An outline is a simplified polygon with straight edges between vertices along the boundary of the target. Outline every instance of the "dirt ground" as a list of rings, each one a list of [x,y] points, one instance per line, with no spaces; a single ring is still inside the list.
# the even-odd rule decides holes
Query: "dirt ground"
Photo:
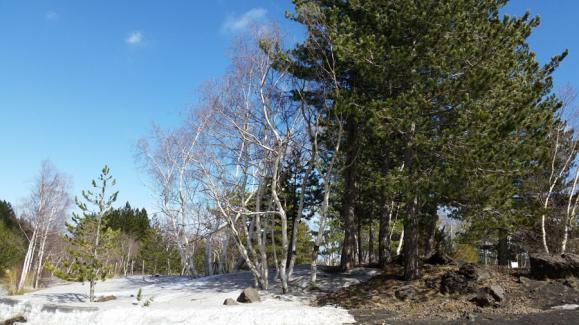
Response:
[[[470,301],[476,294],[452,295],[444,295],[440,293],[440,277],[446,272],[457,269],[457,266],[441,266],[423,265],[423,278],[410,282],[401,281],[400,275],[402,271],[399,266],[392,265],[384,270],[384,274],[375,276],[367,281],[340,289],[334,292],[319,296],[314,303],[318,305],[335,305],[347,308],[360,324],[460,324],[473,322],[483,324],[511,324],[515,323],[538,324],[579,324],[579,311],[553,311],[551,307],[566,304],[579,304],[579,292],[575,279],[538,281],[526,277],[520,274],[513,274],[487,269],[490,274],[489,279],[480,282],[478,286],[500,285],[505,290],[506,300],[500,307],[479,307]],[[415,299],[403,301],[395,297],[395,290],[404,287],[412,287],[416,292]]]

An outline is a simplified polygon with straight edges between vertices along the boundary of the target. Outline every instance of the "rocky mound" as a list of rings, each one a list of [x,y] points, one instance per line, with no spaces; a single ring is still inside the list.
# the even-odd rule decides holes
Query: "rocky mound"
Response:
[[[396,265],[389,265],[382,275],[376,276],[365,282],[340,289],[335,292],[320,296],[315,302],[316,305],[336,305],[348,309],[354,314],[380,314],[384,320],[445,320],[471,318],[477,315],[522,315],[538,313],[548,310],[553,306],[579,302],[579,291],[570,284],[575,282],[568,279],[559,281],[539,281],[466,264],[461,267],[424,265],[422,278],[409,283],[401,280],[402,268]],[[460,287],[449,290],[455,283]]]

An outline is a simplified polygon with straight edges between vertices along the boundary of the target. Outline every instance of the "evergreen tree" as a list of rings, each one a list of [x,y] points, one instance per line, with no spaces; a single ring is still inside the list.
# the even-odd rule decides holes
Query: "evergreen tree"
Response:
[[[365,138],[374,134],[387,141],[386,145],[366,139],[391,159],[381,173],[398,185],[404,221],[404,278],[410,280],[418,278],[419,230],[422,218],[432,217],[432,207],[451,206],[459,207],[461,217],[467,217],[470,207],[490,206],[497,228],[512,227],[528,207],[518,199],[528,174],[545,163],[545,138],[559,104],[550,94],[552,85],[551,74],[567,53],[555,57],[545,66],[539,65],[526,40],[540,20],[527,16],[519,17],[503,17],[500,12],[507,0],[383,1],[295,0],[296,12],[295,20],[304,24],[308,30],[308,38],[292,52],[295,67],[291,70],[297,77],[324,82],[314,75],[325,67],[326,61],[318,59],[329,53],[335,54],[336,69],[341,91],[328,99],[346,116],[342,212],[345,235],[342,253],[342,267],[351,269],[353,262],[353,242],[355,201],[359,192],[359,172],[363,157],[359,149]],[[313,53],[311,43],[324,45]]]
[[[149,220],[146,209],[132,208],[128,201],[123,208],[114,209],[104,216],[106,225],[114,230],[118,230],[131,235],[136,239],[140,241],[143,241],[147,235],[150,228]]]
[[[115,186],[116,182],[110,174],[109,166],[105,166],[102,170],[97,183],[96,179],[92,181],[93,190],[82,190],[83,200],[75,198],[76,205],[81,210],[81,214],[73,213],[72,223],[66,223],[67,233],[63,238],[67,245],[65,249],[69,257],[58,268],[51,266],[52,271],[58,277],[70,281],[89,282],[89,300],[94,302],[94,288],[97,280],[103,280],[112,272],[111,265],[107,264],[107,254],[113,247],[114,239],[118,232],[107,227],[105,217],[112,209],[112,205],[116,200],[118,192],[109,193],[111,186]]]
[[[0,275],[1,277],[6,269],[15,265],[22,260],[26,251],[25,240],[26,239],[18,224],[18,220],[11,204],[6,201],[0,201]],[[28,225],[24,224],[24,229],[26,229]]]

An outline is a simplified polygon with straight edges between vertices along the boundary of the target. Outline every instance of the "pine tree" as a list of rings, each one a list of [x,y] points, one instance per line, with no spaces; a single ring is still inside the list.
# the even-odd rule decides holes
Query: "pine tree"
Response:
[[[96,179],[92,181],[93,190],[82,190],[82,199],[75,198],[76,205],[81,210],[81,214],[73,213],[72,223],[66,223],[67,233],[63,238],[67,245],[65,249],[69,257],[58,267],[50,266],[55,275],[63,280],[82,282],[89,281],[89,301],[94,302],[94,289],[97,280],[105,280],[112,270],[111,265],[107,265],[107,254],[113,247],[114,239],[118,232],[106,226],[105,217],[112,209],[112,205],[116,200],[118,192],[109,194],[110,187],[116,185],[115,179],[111,176],[109,167],[105,166],[102,170],[97,183]]]
[[[323,99],[334,103],[334,108],[346,116],[342,214],[345,236],[342,253],[342,266],[349,269],[353,263],[353,231],[355,203],[360,184],[359,171],[364,156],[359,154],[361,143],[374,143],[376,148],[392,159],[382,173],[390,178],[400,191],[401,211],[404,216],[404,279],[410,280],[418,278],[419,227],[435,207],[455,207],[463,219],[476,207],[485,206],[491,211],[497,228],[512,228],[525,213],[529,206],[519,200],[528,174],[545,163],[545,138],[559,104],[550,94],[552,85],[551,74],[567,53],[556,56],[544,66],[540,66],[526,40],[539,22],[538,18],[522,17],[504,17],[499,11],[507,4],[506,0],[383,1],[295,0],[297,15],[293,18],[308,28],[308,38],[292,52],[295,67],[291,70],[297,77],[323,82],[316,74],[327,68],[325,59],[330,52],[335,58],[335,68],[341,91]],[[368,140],[368,135],[378,134],[387,144]],[[318,44],[313,52],[310,44]]]

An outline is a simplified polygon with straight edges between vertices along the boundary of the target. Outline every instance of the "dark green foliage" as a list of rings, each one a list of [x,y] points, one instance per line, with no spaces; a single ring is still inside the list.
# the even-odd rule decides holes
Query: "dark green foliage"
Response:
[[[127,201],[123,208],[111,210],[104,218],[105,224],[110,228],[114,230],[119,230],[124,233],[128,234],[140,241],[143,241],[146,237],[150,228],[147,212],[145,209],[133,209]]]
[[[425,219],[440,207],[452,207],[455,216],[475,227],[507,233],[518,226],[531,224],[535,220],[533,199],[527,190],[529,178],[548,163],[548,135],[556,120],[560,103],[551,93],[552,84],[551,75],[565,56],[566,51],[541,67],[526,40],[539,22],[539,18],[521,17],[504,17],[500,12],[507,0],[382,1],[295,0],[296,15],[292,18],[308,28],[308,38],[288,55],[295,77],[316,82],[320,86],[308,96],[309,103],[323,112],[334,111],[343,114],[345,122],[342,216],[345,232],[344,251],[343,266],[350,267],[354,220],[351,212],[373,213],[375,207],[367,201],[383,201],[385,197],[399,201],[405,221],[405,278],[417,278],[420,227],[433,223]],[[323,72],[332,68],[337,81],[333,85]],[[330,56],[336,60],[331,67],[326,59]]]
[[[26,246],[25,237],[19,227],[17,218],[11,204],[6,201],[0,201],[0,275],[1,277],[6,269],[15,265],[23,259],[26,252]]]
[[[148,229],[146,235],[141,242],[140,259],[145,261],[145,271],[151,274],[179,274],[181,270],[181,265],[179,253],[173,243],[162,230],[158,222],[153,218],[152,227]]]

